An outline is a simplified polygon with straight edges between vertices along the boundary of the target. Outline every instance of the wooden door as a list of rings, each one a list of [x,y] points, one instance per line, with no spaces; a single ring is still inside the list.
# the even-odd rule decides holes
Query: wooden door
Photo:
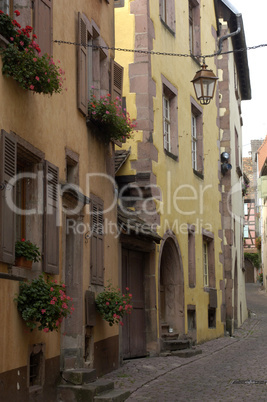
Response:
[[[126,249],[122,249],[122,279],[123,291],[127,286],[130,290],[130,292],[133,296],[132,301],[133,309],[132,313],[125,316],[123,320],[122,338],[123,348],[123,359],[129,358],[145,356],[146,354],[145,318],[145,308],[144,285],[144,253]]]

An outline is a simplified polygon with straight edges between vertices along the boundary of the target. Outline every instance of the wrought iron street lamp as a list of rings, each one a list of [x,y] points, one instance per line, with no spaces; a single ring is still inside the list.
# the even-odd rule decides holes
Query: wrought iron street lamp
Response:
[[[190,82],[193,82],[194,87],[197,99],[199,100],[201,104],[205,105],[209,104],[214,95],[216,84],[217,79],[218,81],[218,77],[216,77],[212,70],[207,70],[208,65],[207,67],[204,60],[202,66],[201,70],[197,71],[195,76],[193,80]]]

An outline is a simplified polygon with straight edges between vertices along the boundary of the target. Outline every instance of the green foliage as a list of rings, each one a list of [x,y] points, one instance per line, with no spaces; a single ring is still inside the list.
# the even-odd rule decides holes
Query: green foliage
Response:
[[[254,267],[259,268],[260,266],[260,257],[259,253],[251,253],[245,252],[244,254],[244,258],[248,259],[252,263]]]
[[[13,20],[7,15],[0,10],[0,34],[8,40],[9,44],[4,48],[0,50],[3,62],[2,73],[8,77],[11,77],[17,81],[20,87],[37,93],[48,94],[58,93],[62,91],[64,70],[55,65],[53,60],[49,55],[45,54],[41,56],[41,49],[35,40],[36,36],[31,34],[33,29],[30,25],[22,29],[20,25],[16,20]],[[15,10],[16,15],[19,16],[19,12]]]
[[[263,273],[260,273],[257,277],[257,279],[260,283],[262,286],[263,282]]]
[[[66,296],[64,283],[58,284],[56,280],[54,281],[49,279],[45,280],[44,276],[40,275],[38,279],[35,279],[31,282],[20,282],[19,287],[19,295],[13,300],[17,302],[17,308],[26,324],[30,329],[31,331],[37,327],[41,331],[47,332],[56,330],[57,332],[64,317],[68,317],[74,310],[73,306],[70,304],[72,300],[69,296]]]
[[[32,27],[27,26],[26,28],[21,29],[20,25],[17,21],[12,19],[9,15],[5,14],[4,14],[2,10],[0,10],[0,35],[2,35],[7,41],[12,42],[12,41],[18,44],[22,41],[25,43],[25,46],[29,45],[31,41],[29,33],[32,31]],[[15,11],[15,12],[18,17],[20,13],[16,10]]]
[[[257,237],[255,240],[256,247],[259,251],[261,248],[261,236]]]
[[[2,73],[8,77],[11,77],[17,81],[20,87],[24,89],[33,91],[37,93],[50,94],[62,92],[62,79],[60,75],[59,68],[48,55],[38,56],[33,48],[25,48],[22,52],[17,45],[10,44],[1,52],[3,63]]]
[[[121,103],[121,99],[117,96],[114,102],[111,99],[111,95],[107,93],[107,96],[101,96],[99,100],[96,99],[95,95],[91,94],[90,100],[88,106],[88,112],[90,119],[101,131],[102,137],[101,137],[104,141],[108,141],[112,138],[121,141],[123,141],[128,138],[131,138],[131,134],[136,125],[130,118],[129,113],[126,112],[126,110],[122,110]]]
[[[121,321],[125,313],[131,314],[132,309],[131,300],[132,296],[129,292],[128,287],[125,294],[121,294],[120,290],[113,287],[109,281],[107,288],[106,286],[103,292],[99,293],[96,298],[96,307],[102,318],[109,323],[110,327],[116,323],[120,323],[120,325],[123,325],[122,321]]]
[[[25,241],[25,239],[20,240],[22,241],[17,241],[15,245],[15,256],[18,257],[25,257],[26,260],[37,262],[41,260],[41,255],[38,247],[34,244],[29,241],[30,240]]]

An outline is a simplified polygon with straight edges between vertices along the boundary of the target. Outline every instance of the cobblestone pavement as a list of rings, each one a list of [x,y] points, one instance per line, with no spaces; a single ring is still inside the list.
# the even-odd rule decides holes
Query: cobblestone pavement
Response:
[[[180,358],[175,356],[142,358],[125,361],[121,368],[105,376],[105,377],[115,382],[115,388],[130,390],[131,395],[126,402],[143,401],[163,402],[184,401],[206,401],[267,401],[267,295],[258,284],[247,284],[247,302],[250,316],[242,326],[235,332],[233,337],[228,336],[209,341],[196,347],[202,349],[202,354],[188,358]]]

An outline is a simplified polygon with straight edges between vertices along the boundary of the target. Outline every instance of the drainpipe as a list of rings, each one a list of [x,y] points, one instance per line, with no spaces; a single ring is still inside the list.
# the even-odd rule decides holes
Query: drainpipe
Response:
[[[219,55],[222,51],[222,42],[230,37],[232,37],[238,35],[241,31],[241,14],[236,14],[237,26],[237,30],[220,38],[219,40],[218,47],[219,49],[216,55]]]

